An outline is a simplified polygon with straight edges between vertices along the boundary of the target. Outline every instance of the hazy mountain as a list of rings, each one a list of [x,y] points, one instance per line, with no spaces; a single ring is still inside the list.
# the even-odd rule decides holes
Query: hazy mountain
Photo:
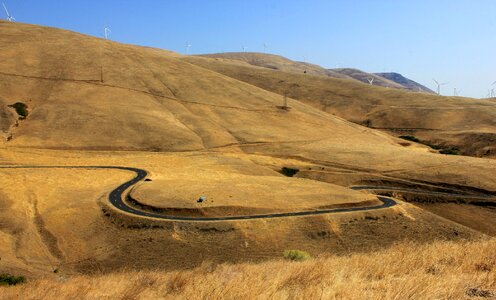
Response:
[[[399,84],[413,91],[426,92],[431,93],[435,93],[435,92],[428,88],[410,79],[409,79],[398,73],[393,72],[389,72],[387,73],[373,73],[376,75],[382,77]]]

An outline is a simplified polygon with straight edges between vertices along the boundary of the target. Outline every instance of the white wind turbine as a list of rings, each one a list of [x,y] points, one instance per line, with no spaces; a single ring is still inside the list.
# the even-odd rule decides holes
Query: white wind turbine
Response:
[[[111,31],[109,27],[107,25],[104,29],[104,35],[105,39],[109,39],[110,37]]]
[[[461,88],[460,90],[455,87],[454,90],[454,96],[459,96],[460,91],[461,93]]]
[[[243,44],[242,45],[242,51],[245,52],[246,52],[247,47]]]
[[[441,83],[440,83],[435,79],[432,80],[436,83],[437,87],[437,94],[440,95],[441,87],[441,86],[449,84],[447,83],[449,82]]]
[[[190,43],[187,43],[185,47],[186,47],[186,55],[190,54],[189,53],[189,51],[192,46]]]
[[[15,20],[15,18],[11,15],[10,15],[9,11],[8,11],[6,6],[5,3],[2,3],[4,9],[7,16],[7,20],[11,22],[14,22]]]
[[[496,94],[495,93],[494,88],[490,89],[488,89],[488,91],[487,98],[491,98],[495,97]],[[491,86],[496,85],[496,81],[492,83]]]
[[[366,79],[368,80],[366,81],[368,81],[370,85],[374,85],[373,84],[375,78],[374,77],[370,77]]]
[[[266,53],[267,48],[267,44],[265,42],[263,45],[263,49],[264,49],[263,53]]]

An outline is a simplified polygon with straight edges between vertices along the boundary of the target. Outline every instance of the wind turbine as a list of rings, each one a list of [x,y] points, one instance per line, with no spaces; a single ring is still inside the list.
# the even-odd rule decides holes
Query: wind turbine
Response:
[[[11,15],[10,14],[8,11],[6,6],[5,3],[2,3],[4,9],[7,16],[8,21],[13,22],[15,21],[15,18]]]
[[[105,39],[109,39],[111,32],[110,28],[107,26],[104,28],[104,35]]]
[[[246,52],[247,47],[243,44],[242,43],[242,48],[243,52]]]
[[[265,42],[263,45],[263,49],[264,49],[263,53],[266,53],[267,45]]]
[[[462,90],[458,90],[455,86],[454,91],[454,96],[459,96],[459,94],[461,91]]]
[[[186,47],[186,55],[190,54],[189,53],[189,49],[190,49],[192,45],[189,43],[187,43],[185,47]]]
[[[368,81],[370,85],[374,85],[373,84],[375,78],[374,77],[370,77],[366,79],[368,80],[366,81]]]
[[[440,83],[435,79],[432,80],[436,83],[437,87],[437,94],[440,95],[441,86],[448,84],[448,82],[442,83]]]

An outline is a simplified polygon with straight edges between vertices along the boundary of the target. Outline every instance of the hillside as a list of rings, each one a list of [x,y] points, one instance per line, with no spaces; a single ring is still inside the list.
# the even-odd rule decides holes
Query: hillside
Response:
[[[480,100],[458,97],[440,97],[436,95],[410,92],[393,89],[387,89],[353,82],[349,80],[284,72],[235,64],[211,59],[187,56],[184,60],[270,91],[296,99],[328,113],[371,128],[379,129],[397,136],[413,136],[426,143],[445,148],[457,147],[461,153],[466,155],[496,157],[496,103],[492,101]]]
[[[354,125],[297,102],[291,104],[294,108],[290,114],[276,107],[281,103],[278,95],[188,63],[169,52],[120,44],[59,30],[1,22],[0,44],[6,45],[0,56],[0,97],[7,103],[23,102],[28,105],[29,117],[4,134],[13,136],[8,146],[63,149],[153,150],[166,151],[198,150],[237,143],[259,142],[299,141],[304,132],[306,141],[327,138],[327,132],[334,128],[340,128],[343,135],[362,135],[361,130]],[[365,134],[364,140],[368,139],[392,143],[388,137]],[[314,130],[316,123],[320,129]]]
[[[305,62],[294,61],[278,55],[262,53],[246,52],[229,52],[227,53],[219,53],[198,55],[201,57],[206,57],[229,61],[237,61],[251,65],[270,69],[303,74],[307,74],[340,78],[345,78],[352,79],[352,78],[344,74],[323,68],[323,67]]]
[[[327,253],[342,254],[376,251],[403,241],[414,241],[421,245],[441,240],[456,241],[485,239],[495,225],[494,211],[488,208],[496,203],[495,160],[444,155],[423,145],[400,139],[371,127],[389,124],[439,126],[439,132],[447,136],[485,129],[489,135],[494,132],[494,103],[457,98],[443,98],[369,86],[347,79],[284,72],[215,58],[186,57],[169,51],[123,44],[59,29],[0,21],[0,116],[4,138],[0,143],[0,273],[22,274],[31,278],[114,272],[124,270],[179,270],[197,267],[207,261],[214,263],[260,262],[278,257],[286,249],[303,249],[315,255]],[[483,211],[480,218],[469,219],[445,214],[439,206],[447,207],[459,203]],[[284,92],[289,92],[288,107],[281,107]],[[443,99],[443,108],[428,106]],[[365,118],[372,118],[368,127],[360,125]],[[426,105],[433,111],[431,116],[424,114]],[[138,178],[133,170],[114,167],[138,168]],[[450,135],[444,126],[449,126],[455,133]],[[375,116],[367,115],[373,105]],[[353,123],[337,115],[346,115]]]
[[[357,69],[347,68],[327,69],[317,65],[306,62],[293,61],[281,56],[272,54],[248,52],[228,52],[226,53],[220,53],[197,55],[200,57],[214,58],[218,60],[233,63],[239,62],[243,65],[249,65],[298,74],[305,74],[354,80],[368,84],[370,79],[374,79],[371,85],[400,89],[412,90],[418,92],[420,87],[424,92],[433,93],[430,89],[424,87],[419,84],[396,73],[368,73]]]

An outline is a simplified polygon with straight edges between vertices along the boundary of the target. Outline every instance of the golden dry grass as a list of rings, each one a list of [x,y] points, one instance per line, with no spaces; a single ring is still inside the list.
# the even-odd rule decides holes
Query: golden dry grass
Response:
[[[306,262],[291,262],[278,260],[257,264],[244,263],[215,265],[206,263],[200,267],[189,271],[161,272],[157,271],[141,272],[131,271],[93,276],[78,276],[67,278],[48,278],[31,281],[21,286],[0,288],[0,299],[460,299],[487,298],[496,296],[496,239],[476,242],[437,242],[427,245],[420,245],[412,243],[402,243],[374,253],[320,257]]]
[[[400,140],[381,132],[352,123],[321,110],[321,105],[333,100],[344,111],[361,115],[369,100],[379,111],[383,105],[395,106],[392,101],[408,101],[413,94],[399,91],[388,91],[342,79],[333,79],[333,98],[328,98],[321,86],[330,83],[321,75],[292,79],[296,74],[283,73],[284,87],[299,83],[298,93],[310,96],[300,101],[289,99],[290,111],[278,109],[282,99],[279,89],[271,92],[222,74],[166,51],[120,44],[57,29],[0,21],[0,44],[5,45],[0,54],[0,128],[7,139],[0,141],[0,163],[19,165],[124,165],[147,169],[153,181],[145,184],[159,186],[156,191],[183,184],[190,186],[173,190],[163,199],[194,199],[206,186],[213,187],[208,193],[215,197],[229,191],[222,188],[241,178],[244,186],[235,190],[240,194],[257,195],[262,202],[274,190],[290,186],[303,206],[311,205],[316,193],[332,203],[339,198],[355,199],[363,194],[329,184],[313,183],[310,179],[346,186],[372,179],[496,190],[494,175],[496,161],[434,154],[422,146],[404,146]],[[121,221],[106,215],[101,208],[109,191],[132,174],[113,172],[46,170],[1,170],[0,203],[0,271],[14,271],[31,277],[46,276],[57,267],[60,277],[102,269],[106,272],[129,268],[136,270],[168,270],[197,267],[202,261],[242,263],[278,258],[284,250],[298,247],[312,254],[378,250],[401,240],[411,240],[426,244],[438,239],[476,239],[482,234],[404,203],[391,209],[359,213],[215,224],[161,224],[161,230],[138,227],[143,220],[120,213]],[[478,110],[489,108],[477,118],[446,113],[457,132],[470,122],[493,122],[492,101]],[[28,104],[30,116],[16,125],[12,110],[7,105],[21,100]],[[307,179],[287,178],[276,172],[283,166],[299,167]],[[452,99],[443,104],[457,111],[470,111]],[[440,98],[415,96],[417,106]],[[272,84],[281,78],[272,72],[265,81]],[[114,278],[142,280],[138,276],[122,274]],[[287,209],[287,205],[278,201],[273,209]],[[273,268],[293,265],[275,261]],[[273,295],[282,297],[293,291],[289,289]],[[131,285],[122,287],[129,291],[140,291]],[[250,270],[257,271],[255,266],[239,265]],[[415,108],[394,107],[405,112]],[[87,287],[76,288],[83,294]],[[103,66],[104,80],[100,77]]]

